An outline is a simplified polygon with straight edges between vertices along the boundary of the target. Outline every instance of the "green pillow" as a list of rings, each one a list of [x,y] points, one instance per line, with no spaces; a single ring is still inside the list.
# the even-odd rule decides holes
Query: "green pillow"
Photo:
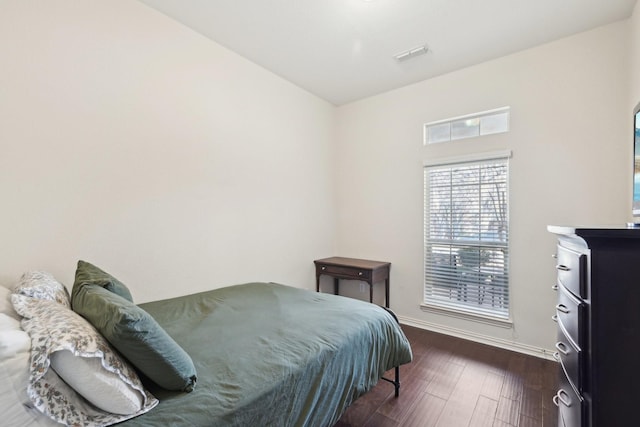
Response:
[[[104,288],[126,299],[131,302],[133,302],[132,296],[128,288],[121,282],[109,274],[95,266],[87,262],[80,260],[77,265],[75,276],[74,289],[76,285],[93,284]]]
[[[164,389],[191,392],[196,385],[196,369],[190,357],[148,313],[124,298],[97,285],[75,283],[72,292],[72,309],[85,318],[126,358],[140,371]]]

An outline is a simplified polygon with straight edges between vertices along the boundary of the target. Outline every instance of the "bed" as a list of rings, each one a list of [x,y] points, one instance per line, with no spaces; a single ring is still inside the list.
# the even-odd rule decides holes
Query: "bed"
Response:
[[[376,305],[344,297],[314,292],[274,283],[248,283],[170,299],[141,304],[137,307],[150,315],[190,358],[198,377],[188,390],[166,390],[135,367],[150,398],[145,412],[120,422],[121,426],[242,426],[265,425],[290,426],[332,426],[358,397],[370,390],[387,371],[396,372],[388,381],[396,383],[396,396],[399,385],[397,367],[411,361],[411,348],[392,312]],[[24,415],[35,425],[50,425],[43,415],[37,415],[23,402]],[[13,389],[18,399],[24,400],[23,389],[14,385]],[[7,393],[5,389],[0,396],[5,406]]]

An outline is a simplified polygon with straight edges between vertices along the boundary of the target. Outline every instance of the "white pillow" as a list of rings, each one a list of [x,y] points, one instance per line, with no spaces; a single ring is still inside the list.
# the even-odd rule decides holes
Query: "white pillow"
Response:
[[[0,330],[0,361],[14,356],[20,353],[28,353],[31,347],[31,341],[28,334],[21,330]]]
[[[0,331],[17,330],[21,330],[20,324],[19,320],[15,319],[15,318],[4,313],[0,313]]]
[[[61,426],[43,414],[32,405],[27,393],[27,387],[29,376],[29,356],[30,340],[28,334],[21,330],[18,321],[0,312],[0,323],[3,327],[10,326],[0,332],[0,348],[7,344],[6,337],[2,336],[4,332],[9,332],[13,335],[20,334],[29,341],[26,349],[20,348],[14,354],[7,357],[0,358],[0,412],[1,420],[0,424],[10,426],[32,427]]]
[[[113,350],[105,339],[83,318],[71,310],[54,301],[13,294],[12,301],[17,312],[23,317],[22,327],[29,335],[33,344],[31,349],[29,366],[30,370],[27,393],[33,405],[48,416],[61,424],[72,425],[81,425],[85,427],[104,426],[120,422],[146,412],[158,405],[158,400],[145,390],[133,368]],[[89,397],[101,405],[110,408],[115,398],[122,404],[121,397],[114,397],[118,390],[114,388],[100,396],[84,396],[63,380],[54,369],[50,369],[52,353],[65,351],[72,354],[74,369],[83,363],[81,359],[87,358],[100,361],[94,367],[106,375],[110,375],[134,393],[138,393],[142,402],[140,409],[132,413],[122,414],[111,413],[90,403]],[[68,361],[63,358],[61,371],[68,372]],[[94,381],[80,377],[76,381]],[[76,374],[72,372],[68,377],[72,378]]]
[[[14,309],[10,298],[11,298],[12,291],[7,288],[3,286],[0,286],[0,313],[5,314],[15,319],[20,320],[20,316]]]
[[[4,404],[7,400],[12,401],[19,397],[21,401],[20,406],[30,401],[26,392],[29,370],[29,352],[31,345],[30,336],[21,329],[19,321],[3,313],[0,313],[0,378],[0,399],[3,399]],[[3,417],[8,411],[0,410],[4,421],[8,421]],[[22,424],[10,424],[8,425],[20,425]]]
[[[28,359],[29,351],[31,347],[31,343],[29,335],[21,329],[19,321],[12,317],[4,313],[0,313],[0,363],[15,356],[22,355],[20,356]],[[24,362],[24,366],[28,367],[28,362]],[[26,380],[25,382],[25,389],[26,387]]]
[[[94,357],[85,358],[76,356],[67,350],[53,352],[50,356],[51,366],[62,379],[86,399],[97,407],[111,413],[126,415],[135,413],[141,410],[143,406],[143,398],[140,392],[131,388],[115,374],[104,369],[100,358]]]
[[[29,417],[25,410],[25,404],[30,403],[26,391],[28,380],[28,373],[29,357],[28,353],[22,353],[17,356],[0,360],[0,412],[3,425],[20,426],[27,424]]]
[[[21,352],[13,356],[0,361],[0,371],[3,371],[5,381],[0,382],[3,388],[10,388],[20,395],[21,404],[29,403],[30,401],[27,395],[27,387],[29,375],[29,353],[25,352]]]

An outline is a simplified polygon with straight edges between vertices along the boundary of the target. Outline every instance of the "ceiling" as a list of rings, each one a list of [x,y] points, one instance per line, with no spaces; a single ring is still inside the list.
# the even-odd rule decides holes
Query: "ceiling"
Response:
[[[139,0],[144,3],[263,67],[335,105],[340,105],[479,63],[629,17],[637,0],[276,0]],[[393,58],[396,54],[427,44],[428,53],[400,62]]]

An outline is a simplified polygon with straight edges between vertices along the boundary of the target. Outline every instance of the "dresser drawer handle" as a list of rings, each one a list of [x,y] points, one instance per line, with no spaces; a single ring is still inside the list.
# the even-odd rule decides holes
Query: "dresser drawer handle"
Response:
[[[551,317],[552,321],[553,321],[557,323],[558,321],[558,316],[556,315],[554,315]]]
[[[363,276],[363,272],[359,272],[358,275],[359,276]]]
[[[559,403],[557,402],[560,402],[567,407],[571,407],[571,402],[568,394],[562,389],[560,389],[556,395],[552,399],[554,404],[559,407]],[[564,397],[562,396],[566,396],[566,400]]]
[[[566,356],[568,356],[570,353],[571,352],[564,343],[560,342],[558,342],[555,344],[555,348],[561,353]]]
[[[556,269],[560,271],[563,271],[567,272],[571,270],[570,268],[564,265],[560,264],[556,266]]]
[[[325,271],[323,270],[326,270],[326,266],[322,266],[321,269],[321,270]]]
[[[565,314],[569,314],[570,312],[570,311],[565,305],[561,304],[557,304],[556,306],[556,310],[560,312]]]

